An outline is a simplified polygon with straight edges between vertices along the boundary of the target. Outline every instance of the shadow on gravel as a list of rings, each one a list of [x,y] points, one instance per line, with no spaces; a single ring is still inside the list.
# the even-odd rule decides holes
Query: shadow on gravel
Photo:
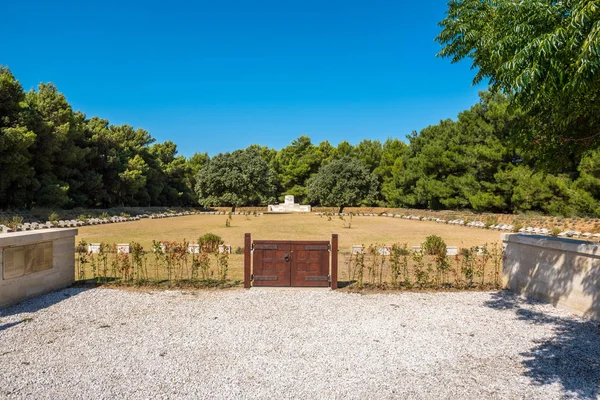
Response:
[[[341,289],[349,286],[357,282],[356,280],[346,281],[339,281],[338,279],[338,288]]]
[[[560,384],[566,392],[564,396],[585,399],[597,399],[600,395],[600,323],[586,320],[555,317],[521,307],[527,304],[540,304],[540,301],[523,299],[508,291],[504,291],[493,294],[493,299],[485,304],[493,309],[514,311],[518,319],[534,324],[548,324],[554,329],[554,336],[537,342],[535,347],[526,352],[520,354],[527,359],[523,363],[525,370],[524,375],[528,376],[536,385]]]
[[[70,287],[68,288],[62,289],[25,300],[21,302],[5,308],[0,309],[0,319],[6,317],[17,314],[26,313],[34,313],[40,310],[44,309],[83,292],[89,290],[89,288],[83,287]],[[0,331],[7,328],[3,326],[11,324],[2,324],[0,320]]]

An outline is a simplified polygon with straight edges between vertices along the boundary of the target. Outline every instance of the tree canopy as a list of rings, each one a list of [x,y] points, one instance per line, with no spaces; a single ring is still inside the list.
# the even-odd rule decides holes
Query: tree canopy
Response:
[[[600,143],[600,7],[599,1],[573,0],[545,2],[534,0],[498,0],[494,1],[468,0],[453,0],[448,3],[447,17],[440,23],[442,30],[437,39],[443,46],[439,56],[451,58],[454,63],[469,57],[476,72],[474,84],[488,79],[494,90],[502,91],[512,99],[514,107],[524,110],[529,118],[512,132],[513,136],[525,145],[534,145],[538,156],[544,157],[552,163],[562,162],[566,163],[589,147],[598,147]]]
[[[539,130],[541,116],[515,104],[514,94],[505,94],[501,91],[484,91],[476,104],[459,114],[455,120],[444,120],[409,135],[406,141],[392,137],[384,141],[366,139],[354,144],[344,140],[336,145],[326,141],[314,144],[308,136],[301,136],[280,150],[254,143],[246,149],[211,156],[200,151],[187,158],[178,154],[177,144],[168,140],[159,144],[145,129],[128,125],[114,125],[105,119],[73,110],[62,93],[52,84],[40,84],[37,89],[26,92],[7,68],[0,68],[0,209],[20,209],[39,206],[58,208],[105,208],[119,206],[258,206],[282,201],[285,194],[294,194],[301,203],[337,207],[360,205],[441,209],[469,209],[509,213],[536,212],[568,216],[600,216],[600,151],[597,147],[561,148],[550,165],[540,157],[538,147],[518,136],[523,132]]]
[[[196,176],[196,190],[200,204],[205,207],[222,206],[264,205],[275,202],[276,190],[276,180],[275,175],[266,162],[261,158],[259,149],[254,148],[220,154],[209,160],[198,172]]]
[[[378,184],[377,177],[369,171],[367,167],[358,159],[346,156],[340,159],[335,160],[325,165],[319,169],[318,173],[308,180],[307,189],[308,197],[311,201],[316,202],[324,206],[335,206],[341,209],[345,206],[356,206],[362,203],[366,205],[372,205],[376,200],[378,193]]]

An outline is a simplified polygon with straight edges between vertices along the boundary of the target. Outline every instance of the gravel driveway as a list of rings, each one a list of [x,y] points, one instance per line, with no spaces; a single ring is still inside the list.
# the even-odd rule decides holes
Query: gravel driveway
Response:
[[[183,292],[179,291],[139,292],[108,289],[85,289],[69,288],[0,311],[0,398],[108,398],[329,398],[336,399],[427,398],[598,398],[600,394],[600,332],[598,324],[580,319],[542,303],[529,303],[508,293],[411,293],[359,295],[325,290],[263,289]]]

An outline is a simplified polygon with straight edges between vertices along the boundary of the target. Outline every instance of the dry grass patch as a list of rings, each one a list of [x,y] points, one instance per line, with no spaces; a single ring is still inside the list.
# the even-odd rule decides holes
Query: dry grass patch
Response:
[[[464,248],[499,242],[499,233],[494,231],[441,224],[427,221],[416,221],[385,217],[353,217],[350,229],[344,228],[344,222],[336,217],[322,217],[312,214],[274,214],[258,216],[233,215],[230,221],[230,227],[226,227],[227,215],[197,215],[163,219],[147,219],[124,223],[80,227],[77,241],[84,240],[89,243],[101,242],[108,243],[129,243],[134,241],[140,243],[146,251],[151,251],[153,240],[180,242],[184,240],[193,242],[209,231],[218,235],[235,250],[243,247],[244,233],[249,232],[254,239],[307,240],[328,240],[334,232],[339,234],[340,252],[348,255],[353,244],[361,244],[367,247],[373,244],[392,245],[398,243],[413,246],[422,244],[426,237],[433,234],[440,236],[448,246],[456,246]],[[243,254],[231,254],[229,260],[229,277],[234,281],[243,279]],[[340,280],[348,279],[343,263],[343,258],[340,258]]]

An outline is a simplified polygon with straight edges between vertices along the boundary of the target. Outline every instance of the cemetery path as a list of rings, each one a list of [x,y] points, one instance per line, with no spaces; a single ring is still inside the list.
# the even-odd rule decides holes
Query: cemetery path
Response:
[[[548,304],[526,301],[505,292],[408,293],[359,295],[325,290],[300,290],[240,289],[216,291],[166,291],[140,292],[100,288],[88,290],[70,288],[42,296],[0,311],[0,398],[278,398],[534,398],[545,399],[571,397],[591,399],[600,396],[600,331],[597,323],[577,318]]]

